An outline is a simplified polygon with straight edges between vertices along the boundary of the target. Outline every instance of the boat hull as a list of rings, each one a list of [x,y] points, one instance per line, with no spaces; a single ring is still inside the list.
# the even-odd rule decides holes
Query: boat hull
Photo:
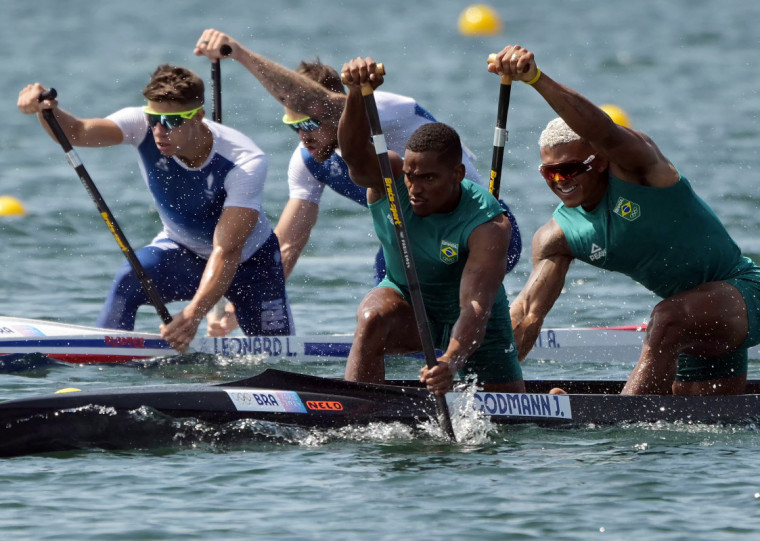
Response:
[[[396,422],[415,427],[436,418],[435,401],[426,390],[409,382],[404,385],[369,385],[279,371],[270,369],[255,377],[220,385],[191,384],[131,387],[94,392],[76,391],[0,403],[0,457],[75,449],[144,449],[176,445],[176,436],[183,420],[191,419],[214,425],[225,425],[245,420],[309,428],[334,428],[378,422]],[[749,384],[749,395],[727,397],[619,396],[623,381],[531,381],[525,394],[501,393],[447,393],[447,401],[455,416],[468,409],[477,410],[496,424],[534,424],[547,427],[570,427],[642,422],[732,423],[756,420],[760,415],[760,385],[754,381]],[[570,393],[563,395],[547,394],[550,388],[560,385]]]

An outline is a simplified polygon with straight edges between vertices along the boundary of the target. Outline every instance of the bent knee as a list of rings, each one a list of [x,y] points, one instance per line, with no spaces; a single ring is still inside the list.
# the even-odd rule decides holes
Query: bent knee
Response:
[[[393,319],[386,310],[379,309],[378,307],[362,303],[357,310],[356,316],[357,328],[360,328],[364,330],[372,330],[387,329]]]
[[[686,326],[686,320],[688,316],[687,310],[684,303],[670,299],[665,299],[657,304],[653,309],[647,329],[646,337],[647,341],[662,345],[679,343],[683,337]]]

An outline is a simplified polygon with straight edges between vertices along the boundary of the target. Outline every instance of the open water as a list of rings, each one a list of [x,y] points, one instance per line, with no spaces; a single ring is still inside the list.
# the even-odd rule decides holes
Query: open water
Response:
[[[411,95],[443,121],[454,125],[479,158],[481,173],[488,171],[499,79],[485,71],[486,57],[511,42],[533,49],[543,70],[598,102],[622,106],[635,127],[649,133],[716,211],[747,255],[759,260],[760,106],[760,4],[755,0],[496,2],[506,30],[497,37],[462,37],[456,19],[468,3],[460,1],[309,2],[304,0],[200,2],[63,2],[44,0],[35,2],[2,2],[0,45],[5,53],[0,75],[0,194],[19,198],[29,211],[23,218],[0,218],[0,312],[4,314],[92,325],[122,256],[57,144],[45,136],[35,119],[21,115],[15,107],[18,90],[35,80],[57,88],[62,106],[80,116],[103,116],[123,106],[142,103],[140,92],[155,66],[165,61],[186,65],[209,79],[209,63],[191,52],[203,28],[219,28],[287,67],[316,56],[337,67],[351,57],[370,54],[387,65],[386,90]],[[14,458],[0,462],[0,536],[4,539],[460,539],[756,539],[760,511],[760,435],[756,426],[639,425],[567,431],[523,427],[475,432],[465,443],[450,445],[393,427],[322,433],[281,432],[267,438],[203,439],[167,450],[123,452],[94,451]],[[371,261],[377,246],[366,211],[328,192],[313,239],[288,284],[299,334],[352,332],[355,307],[371,284]],[[537,175],[537,136],[553,113],[532,89],[520,84],[513,89],[502,191],[519,219],[526,246],[521,263],[504,282],[513,298],[529,272],[530,236],[547,219],[557,202]],[[187,381],[224,381],[252,375],[265,367],[254,359],[231,364],[211,358],[188,365],[155,364],[140,370],[122,367],[57,367],[0,377],[0,399],[28,396],[74,385],[87,388]],[[250,135],[272,157],[264,207],[274,223],[287,198],[286,169],[296,139],[280,124],[281,108],[240,65],[222,63],[224,122]],[[572,267],[565,291],[549,319],[552,326],[624,324],[644,322],[656,299],[634,282],[579,265]],[[159,223],[130,149],[80,150],[80,155],[134,247],[150,241]],[[591,362],[573,366],[533,361],[524,364],[525,377],[625,378],[632,366]],[[280,367],[331,376],[343,373],[339,362],[307,367],[282,363]],[[390,376],[413,377],[418,367],[396,362],[389,367]],[[138,329],[155,330],[159,318],[148,309],[139,315]],[[755,361],[750,376],[760,375]]]

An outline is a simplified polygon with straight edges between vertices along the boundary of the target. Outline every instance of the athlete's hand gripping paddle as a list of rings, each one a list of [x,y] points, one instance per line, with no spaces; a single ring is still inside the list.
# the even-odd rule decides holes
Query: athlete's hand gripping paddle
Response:
[[[42,115],[64,151],[68,162],[77,173],[82,183],[98,209],[102,217],[128,261],[148,297],[164,323],[167,324],[171,322],[172,318],[158,291],[150,278],[145,271],[96,186],[70,142],[51,109],[42,109]],[[39,95],[39,101],[57,98],[57,91],[52,88]]]
[[[489,191],[498,199],[499,195],[505,146],[508,139],[508,132],[506,128],[512,81],[508,75],[501,75],[501,81],[497,112],[497,118],[494,135],[492,161],[490,174]],[[497,55],[493,54],[488,57],[489,64],[495,61]]]
[[[413,311],[421,342],[424,355],[428,368],[432,368],[438,365],[431,333],[426,314],[424,303],[403,215],[397,204],[398,198],[395,192],[395,187],[391,164],[371,84],[365,84],[360,87],[368,117],[375,150],[377,155],[386,193],[394,223],[396,237],[399,248],[411,299]],[[443,431],[452,441],[456,441],[445,396],[434,394],[440,424]],[[376,73],[384,76],[385,72],[383,64],[377,64]]]

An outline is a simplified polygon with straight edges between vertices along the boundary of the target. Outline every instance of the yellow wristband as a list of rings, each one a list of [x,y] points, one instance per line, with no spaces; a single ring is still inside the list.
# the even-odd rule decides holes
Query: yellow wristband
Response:
[[[529,81],[524,82],[529,85],[533,85],[537,82],[540,77],[542,73],[539,67],[537,66],[536,65],[536,70],[537,72],[533,79]]]

